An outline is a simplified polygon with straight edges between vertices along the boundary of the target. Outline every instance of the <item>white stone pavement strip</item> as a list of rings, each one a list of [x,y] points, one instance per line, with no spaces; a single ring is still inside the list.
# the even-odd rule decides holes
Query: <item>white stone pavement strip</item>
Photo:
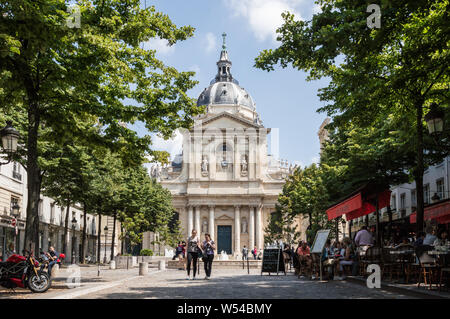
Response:
[[[109,289],[117,286],[125,282],[139,278],[142,278],[142,276],[132,276],[134,277],[130,277],[115,281],[105,284],[98,285],[94,287],[86,288],[83,289],[82,287],[77,288],[73,288],[75,291],[58,295],[48,299],[72,299],[81,297],[85,295],[97,292],[105,289]],[[158,271],[149,272],[148,275],[152,275],[160,272],[162,271],[156,270]]]

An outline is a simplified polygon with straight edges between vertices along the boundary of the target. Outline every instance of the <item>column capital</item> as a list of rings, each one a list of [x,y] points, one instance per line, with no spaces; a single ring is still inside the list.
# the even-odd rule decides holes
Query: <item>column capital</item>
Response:
[[[234,204],[235,209],[239,209],[241,205],[236,204],[235,206]]]
[[[213,204],[208,205],[209,208],[212,209],[210,208],[215,208],[215,205]]]

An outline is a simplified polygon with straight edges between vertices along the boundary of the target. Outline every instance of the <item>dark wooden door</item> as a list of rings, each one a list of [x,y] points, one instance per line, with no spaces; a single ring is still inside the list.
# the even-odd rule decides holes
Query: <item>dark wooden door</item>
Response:
[[[230,226],[218,226],[218,248],[217,253],[219,254],[223,251],[224,251],[228,254],[232,254],[232,232],[231,234],[232,227]]]

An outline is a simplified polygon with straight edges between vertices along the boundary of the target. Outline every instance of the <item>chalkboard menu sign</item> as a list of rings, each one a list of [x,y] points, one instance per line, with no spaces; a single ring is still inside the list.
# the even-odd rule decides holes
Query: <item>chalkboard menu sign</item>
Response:
[[[285,270],[285,266],[283,257],[282,250],[277,248],[275,249],[271,248],[273,249],[264,249],[263,253],[263,257],[261,275],[264,272],[272,273],[276,273],[283,272],[286,274]]]

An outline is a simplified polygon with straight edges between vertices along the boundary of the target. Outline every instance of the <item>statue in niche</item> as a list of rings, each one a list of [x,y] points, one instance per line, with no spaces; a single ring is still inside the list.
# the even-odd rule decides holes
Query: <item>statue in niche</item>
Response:
[[[207,156],[203,156],[202,162],[201,165],[201,170],[203,175],[207,175],[208,171],[208,164],[209,166]]]
[[[248,165],[245,154],[242,158],[241,163],[241,173],[242,175],[246,175],[247,173],[248,167]]]
[[[241,227],[242,231],[241,232],[243,233],[247,233],[248,231],[248,226],[247,219],[245,218],[243,218],[241,222]]]

